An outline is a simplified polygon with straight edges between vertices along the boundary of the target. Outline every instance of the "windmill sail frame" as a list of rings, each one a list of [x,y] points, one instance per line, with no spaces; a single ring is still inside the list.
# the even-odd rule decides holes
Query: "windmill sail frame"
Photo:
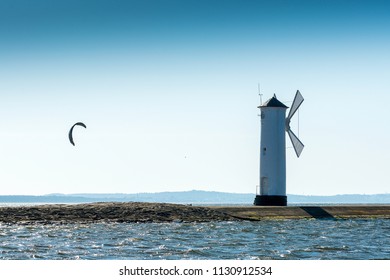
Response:
[[[290,124],[291,119],[295,113],[297,111],[304,100],[304,99],[299,90],[297,90],[296,94],[288,115],[286,119],[286,131],[288,134],[294,148],[297,157],[299,157],[304,147],[304,145],[295,134],[291,131]]]

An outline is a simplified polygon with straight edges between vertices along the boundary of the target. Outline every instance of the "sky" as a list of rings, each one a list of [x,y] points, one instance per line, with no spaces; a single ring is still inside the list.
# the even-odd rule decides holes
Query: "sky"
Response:
[[[260,129],[258,83],[263,102],[275,95],[289,107],[298,88],[305,99],[290,126],[306,146],[298,159],[287,136],[287,193],[308,195],[373,194],[389,192],[390,133],[388,107],[390,103],[390,4],[386,1],[284,0],[83,0],[0,0],[0,195],[38,195],[54,193],[129,193],[200,190],[255,194],[259,179],[259,149]],[[75,147],[68,141],[68,132],[73,123],[84,122],[88,128],[76,127],[74,131]]]

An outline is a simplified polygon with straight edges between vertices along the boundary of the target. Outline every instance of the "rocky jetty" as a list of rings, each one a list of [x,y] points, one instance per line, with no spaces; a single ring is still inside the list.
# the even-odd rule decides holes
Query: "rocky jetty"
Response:
[[[0,222],[5,223],[52,223],[59,222],[63,223],[76,222],[201,222],[238,220],[228,214],[215,209],[204,207],[199,207],[188,205],[160,203],[127,202],[123,203],[119,202],[103,202],[101,203],[73,204],[49,204],[34,206],[6,207],[0,207]]]
[[[196,206],[179,204],[159,203],[131,202],[102,202],[100,203],[72,204],[47,204],[34,206],[0,207],[0,223],[41,223],[45,224],[54,223],[66,223],[75,222],[79,223],[102,222],[137,222],[141,223],[146,222],[199,222],[222,221],[236,221],[241,220],[256,221],[272,219],[337,219],[366,218],[390,218],[390,205],[350,205],[318,206],[226,206]]]

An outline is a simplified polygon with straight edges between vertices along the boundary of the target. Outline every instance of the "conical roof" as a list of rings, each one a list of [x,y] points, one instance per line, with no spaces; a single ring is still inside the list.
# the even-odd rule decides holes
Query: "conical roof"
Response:
[[[275,93],[274,96],[270,99],[263,103],[262,105],[258,106],[258,108],[263,107],[276,107],[289,108],[277,99]]]

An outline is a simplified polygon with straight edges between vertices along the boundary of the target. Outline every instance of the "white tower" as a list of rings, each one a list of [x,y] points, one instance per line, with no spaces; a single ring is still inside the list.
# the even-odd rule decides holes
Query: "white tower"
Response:
[[[304,146],[301,142],[290,129],[290,122],[291,118],[304,100],[299,91],[297,91],[287,119],[285,115],[287,107],[274,96],[263,104],[259,106],[261,113],[261,129],[260,152],[260,192],[257,192],[256,197],[254,201],[254,205],[287,206],[286,185],[286,149],[285,132],[287,131],[292,142],[295,152],[299,158]]]

